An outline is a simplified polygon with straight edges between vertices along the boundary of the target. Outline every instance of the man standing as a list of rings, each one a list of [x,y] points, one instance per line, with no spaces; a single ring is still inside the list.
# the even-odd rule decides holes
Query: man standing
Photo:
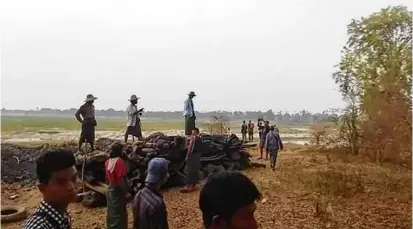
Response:
[[[148,164],[148,173],[145,180],[145,187],[138,192],[134,198],[132,210],[133,214],[133,228],[136,229],[168,229],[167,212],[166,206],[162,195],[160,191],[161,186],[167,181],[168,177],[168,163],[165,159],[161,158],[155,158],[150,160]]]
[[[90,144],[92,151],[94,151],[95,125],[96,127],[97,123],[95,117],[94,105],[93,104],[94,102],[97,98],[92,95],[93,94],[88,94],[86,97],[85,103],[79,108],[75,115],[76,119],[82,124],[82,129],[79,140],[79,150],[81,150],[82,144],[83,143],[85,142]]]
[[[276,132],[275,131],[275,127],[273,126],[270,127],[270,132],[266,135],[265,146],[266,152],[269,152],[270,156],[270,166],[273,170],[275,169],[276,161],[278,155],[278,151],[281,150],[283,150],[283,144],[281,139],[278,133]]]
[[[188,98],[189,99],[185,100],[184,106],[184,110],[183,112],[185,119],[185,134],[186,136],[190,136],[192,133],[192,131],[195,127],[195,122],[196,118],[195,113],[193,101],[193,98],[197,95],[192,91],[188,94]]]
[[[247,128],[248,128],[245,121],[244,119],[241,127],[241,128],[242,139],[245,143],[247,139],[246,134],[247,136]]]
[[[137,108],[137,104],[139,97],[135,96],[137,95],[132,95],[130,99],[129,100],[131,104],[128,106],[126,111],[127,113],[127,128],[124,137],[125,143],[127,143],[128,137],[130,134],[134,137],[136,137],[140,140],[142,140],[142,133],[140,120],[139,116],[142,114],[143,108],[142,108],[138,110]]]
[[[194,129],[190,138],[189,137],[189,142],[186,159],[187,174],[186,181],[186,187],[180,190],[181,192],[185,193],[194,191],[199,181],[199,171],[201,168],[201,162],[202,142],[201,138],[199,136],[199,130],[198,128],[194,128]]]
[[[265,144],[266,137],[267,135],[270,131],[269,121],[265,121],[264,123],[264,127],[263,125],[262,130],[260,142],[260,155],[259,159],[262,159],[263,157],[263,152]],[[268,158],[268,153],[269,153],[266,149],[266,161]]]
[[[248,135],[249,141],[253,142],[254,126],[254,122],[253,124],[251,120],[249,120],[248,127]]]
[[[261,140],[262,136],[262,132],[264,127],[262,121],[260,120],[263,120],[259,118],[257,121],[258,124],[257,124],[259,135],[259,140]]]

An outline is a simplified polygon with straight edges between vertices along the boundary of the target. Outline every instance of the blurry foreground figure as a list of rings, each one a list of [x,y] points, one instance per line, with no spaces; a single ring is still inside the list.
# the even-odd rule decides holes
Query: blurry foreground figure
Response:
[[[208,179],[205,185],[200,192],[199,205],[202,212],[203,221],[205,229],[254,229],[258,228],[258,225],[254,215],[256,208],[255,201],[261,198],[261,195],[254,183],[251,180],[241,173],[237,172],[223,172],[221,173],[212,174]]]
[[[168,229],[167,212],[165,203],[163,197],[160,192],[160,188],[167,180],[169,176],[168,171],[168,163],[165,159],[161,158],[153,158],[148,164],[148,173],[145,180],[145,187],[136,194],[133,201],[133,229]]]
[[[43,200],[40,205],[28,219],[24,223],[22,228],[25,229],[71,229],[71,220],[67,211],[68,205],[76,200],[77,191],[75,186],[76,180],[75,158],[72,152],[63,150],[59,150],[57,151],[49,151],[39,157],[36,162],[36,171],[39,182],[38,187],[43,196]]]

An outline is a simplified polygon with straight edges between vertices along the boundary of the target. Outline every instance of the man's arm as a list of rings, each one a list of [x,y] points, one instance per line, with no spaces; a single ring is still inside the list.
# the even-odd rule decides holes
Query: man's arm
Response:
[[[265,141],[264,148],[267,149],[268,149],[268,137],[269,139],[268,135],[268,133],[265,137]]]
[[[279,143],[281,151],[282,149],[283,151],[283,145],[280,135],[278,135]]]
[[[81,106],[77,111],[75,114],[76,119],[81,123],[83,123],[83,121],[81,117],[81,114],[83,114],[84,106]]]
[[[185,100],[184,105],[184,115],[189,115],[189,111],[188,113],[189,107],[189,101],[187,100]]]

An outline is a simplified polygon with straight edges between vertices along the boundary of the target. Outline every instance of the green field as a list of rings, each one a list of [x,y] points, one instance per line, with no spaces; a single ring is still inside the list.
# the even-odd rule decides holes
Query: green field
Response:
[[[24,116],[2,116],[1,121],[1,133],[20,132],[42,132],[53,133],[53,131],[59,131],[64,130],[71,131],[80,129],[80,124],[74,118],[64,117],[46,117]],[[179,130],[184,128],[184,120],[142,120],[143,131]],[[118,131],[124,129],[126,121],[121,119],[98,119],[97,131]],[[229,126],[232,132],[239,132],[240,130],[241,122],[232,122]],[[280,131],[287,133],[297,132],[286,126],[280,126]],[[204,127],[203,123],[199,121],[198,124],[200,128]]]
[[[1,124],[1,132],[35,132],[53,130],[79,130],[80,126],[79,122],[73,118],[59,117],[14,117],[8,116],[10,117],[2,117]],[[183,120],[142,120],[142,124],[145,130],[149,131],[181,129],[184,125]],[[114,131],[120,130],[125,128],[126,121],[119,119],[99,119],[98,122],[97,130]]]

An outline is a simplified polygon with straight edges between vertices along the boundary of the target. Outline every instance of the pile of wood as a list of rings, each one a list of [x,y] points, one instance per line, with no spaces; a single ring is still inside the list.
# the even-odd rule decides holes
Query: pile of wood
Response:
[[[185,137],[181,136],[167,136],[160,132],[152,134],[145,139],[125,148],[123,156],[126,162],[127,168],[127,176],[131,193],[135,193],[143,186],[146,175],[148,162],[153,158],[157,157],[164,158],[169,161],[169,178],[163,187],[183,186],[186,178],[186,163],[185,161],[187,149],[187,141]],[[245,144],[235,135],[216,135],[200,134],[203,144],[201,158],[202,168],[199,172],[202,179],[212,173],[229,170],[242,170],[251,166],[250,157],[251,157],[246,148],[254,147],[254,144]],[[96,143],[99,149],[91,153],[85,154],[78,152],[76,155],[77,160],[76,164],[79,174],[81,180],[83,164],[83,179],[90,187],[94,185],[102,186],[105,181],[104,163],[108,158],[110,145],[116,140],[108,139],[98,139]]]

